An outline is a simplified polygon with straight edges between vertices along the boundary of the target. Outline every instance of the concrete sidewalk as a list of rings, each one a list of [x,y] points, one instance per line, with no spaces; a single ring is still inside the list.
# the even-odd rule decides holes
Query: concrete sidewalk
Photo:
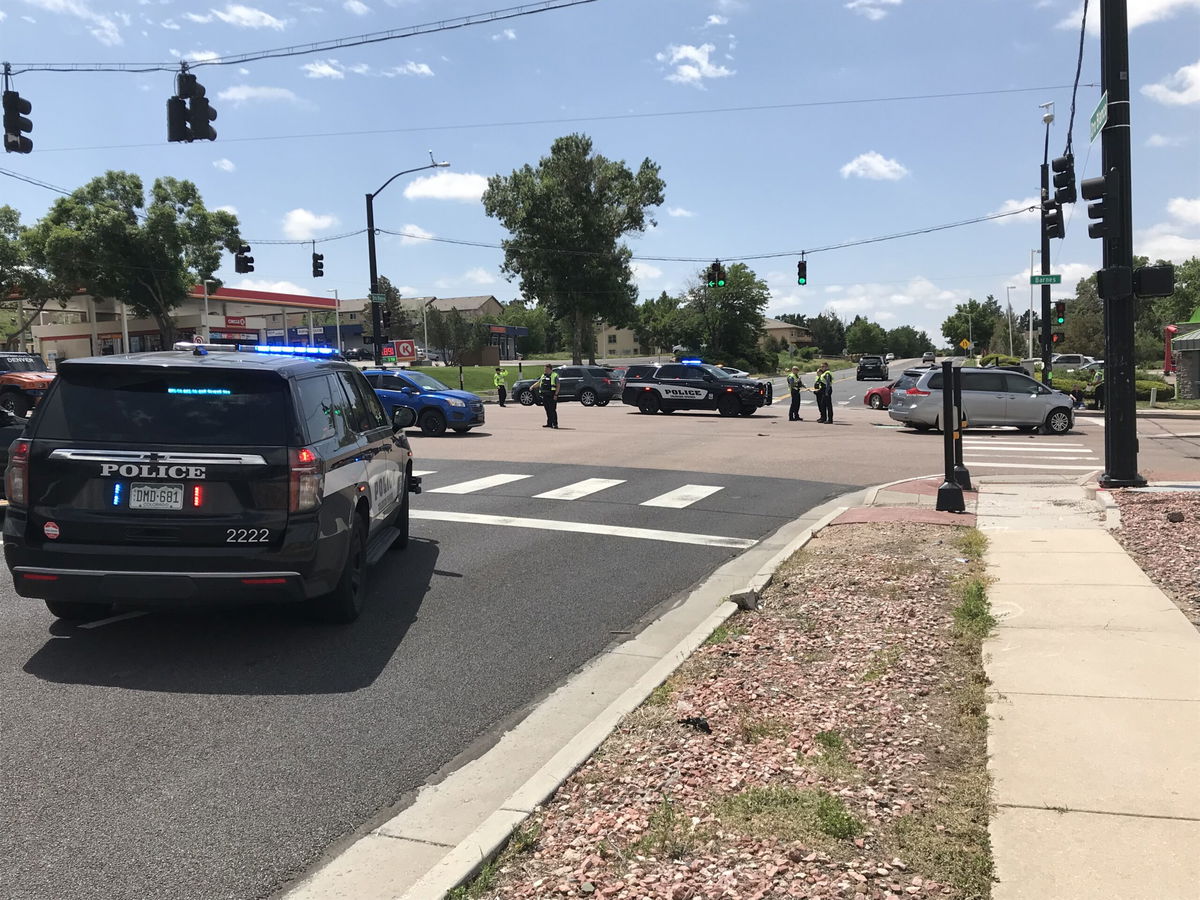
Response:
[[[983,650],[994,696],[989,706],[989,761],[997,810],[990,825],[998,878],[994,900],[1097,900],[1123,898],[1179,899],[1200,897],[1200,634],[1106,531],[1100,508],[1081,485],[1069,483],[1005,483],[990,477],[981,485],[975,508],[979,527],[990,538],[986,561],[993,583],[988,593],[1000,625]]]

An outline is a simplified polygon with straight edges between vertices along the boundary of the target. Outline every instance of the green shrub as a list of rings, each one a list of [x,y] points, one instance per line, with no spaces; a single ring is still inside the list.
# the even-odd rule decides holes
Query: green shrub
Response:
[[[984,367],[998,365],[1019,365],[1020,361],[1018,358],[1003,354],[995,353],[986,355],[981,359],[980,365]]]

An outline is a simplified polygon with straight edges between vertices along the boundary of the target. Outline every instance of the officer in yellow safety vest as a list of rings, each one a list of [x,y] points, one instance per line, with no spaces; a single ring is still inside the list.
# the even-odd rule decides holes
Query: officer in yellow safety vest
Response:
[[[558,374],[549,363],[544,366],[544,372],[538,381],[538,390],[540,399],[545,410],[547,421],[543,427],[558,429],[557,404],[559,388]]]
[[[500,407],[504,407],[507,394],[506,381],[508,374],[507,370],[503,370],[499,367],[496,367],[493,377],[494,386],[497,390]]]
[[[804,388],[798,366],[793,366],[790,373],[787,376],[787,382],[791,398],[788,417],[789,421],[802,421],[799,413],[801,398],[801,392]]]
[[[829,371],[827,363],[822,363],[817,372],[813,389],[820,413],[819,423],[833,424],[833,403],[832,398],[833,386],[833,374]]]

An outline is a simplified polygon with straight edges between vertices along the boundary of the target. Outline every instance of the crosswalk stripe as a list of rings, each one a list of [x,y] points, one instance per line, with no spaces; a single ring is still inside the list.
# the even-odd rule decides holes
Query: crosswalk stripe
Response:
[[[533,477],[526,474],[498,474],[441,487],[430,489],[431,493],[467,494]]]
[[[1055,465],[1012,463],[1004,463],[973,459],[964,461],[965,465],[981,467],[987,467],[1056,470],[1091,471],[1099,467],[1099,460],[1096,465]]]
[[[684,508],[721,490],[721,486],[711,486],[687,484],[675,490],[643,502],[640,506],[670,508]]]
[[[538,499],[565,500],[575,500],[624,483],[623,479],[590,478],[557,489],[534,495]]]
[[[744,549],[754,546],[759,542],[752,539],[620,526],[531,518],[413,509],[410,513],[411,518],[418,520],[437,521],[503,526],[632,538],[686,544]]]
[[[1092,452],[1079,445],[1061,447],[1057,446],[1051,447],[1023,446],[1019,444],[973,444],[964,442],[964,449],[968,449],[974,452],[989,452],[993,451],[1025,453],[1049,453],[1054,454]]]
[[[1098,460],[1098,457],[1089,454],[1083,455],[1044,457],[1040,458],[1036,457],[1031,457],[1025,461],[1031,464],[1036,462],[1053,463],[1070,460]],[[1011,456],[998,456],[994,458],[1000,460],[1004,459],[1011,460],[1015,458]]]
[[[987,446],[992,447],[1000,445],[1011,446],[1025,446],[1035,443],[1029,438],[1014,437],[1008,438],[981,438],[963,437],[964,446]],[[1081,448],[1086,447],[1084,443],[1064,442],[1054,441],[1054,447]]]

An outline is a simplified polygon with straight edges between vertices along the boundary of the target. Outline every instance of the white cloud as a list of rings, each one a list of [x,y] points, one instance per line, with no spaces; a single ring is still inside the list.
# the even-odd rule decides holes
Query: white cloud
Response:
[[[80,19],[87,23],[87,30],[101,43],[111,47],[123,43],[118,26],[112,19],[91,9],[87,0],[25,0],[26,4],[47,12],[70,15]],[[34,21],[27,17],[21,17],[31,22]]]
[[[1200,225],[1200,198],[1187,198],[1179,197],[1170,199],[1167,205],[1168,213],[1175,219],[1185,224]]]
[[[220,54],[215,51],[206,50],[204,51],[190,51],[184,54],[182,58],[191,61],[204,61],[218,58]]]
[[[663,271],[659,268],[646,262],[636,261],[631,264],[631,269],[634,280],[640,283],[657,279],[662,277]]]
[[[277,293],[287,293],[300,295],[313,296],[312,291],[288,281],[268,281],[250,278],[246,278],[239,281],[229,286],[238,289],[252,290]]]
[[[7,13],[3,12],[5,11],[0,10],[0,22],[4,21],[7,17]]]
[[[276,30],[281,30],[285,28],[286,22],[258,9],[237,4],[228,4],[224,10],[211,10],[215,16],[225,23],[244,28],[270,28]]]
[[[217,210],[224,211],[228,212],[233,215],[238,215],[238,211],[236,207],[232,205],[224,205],[214,208]]]
[[[409,245],[421,243],[435,236],[432,232],[427,231],[414,224],[405,224],[398,230],[401,235],[400,242],[403,245]]]
[[[1189,9],[1200,9],[1200,0],[1128,0],[1128,25],[1130,29],[1165,19],[1182,10]],[[1077,6],[1073,12],[1058,22],[1056,27],[1078,31],[1082,13],[1082,6]],[[1099,34],[1100,19],[1099,12],[1094,5],[1089,8],[1088,25],[1089,33],[1095,35]]]
[[[188,12],[190,13],[185,13],[185,18],[192,22],[202,24],[211,23],[215,18],[213,14],[204,15]]]
[[[367,5],[359,0],[346,0],[343,4],[343,8],[352,13],[359,16],[367,15],[371,10]]]
[[[250,69],[243,67],[239,67],[238,74],[245,76],[250,74]]]
[[[511,41],[517,39],[517,35],[515,30],[511,28],[505,28],[501,32],[491,35],[491,40],[496,41],[506,40]]]
[[[713,26],[722,26],[728,24],[728,18],[717,14],[710,14],[705,23],[706,27]]]
[[[454,200],[462,202],[478,202],[487,186],[487,178],[481,174],[470,173],[440,172],[435,174],[417,178],[405,187],[404,196],[409,199],[425,199]]]
[[[286,213],[282,220],[284,233],[292,240],[304,240],[314,238],[317,232],[338,224],[338,218],[333,215],[321,215],[302,208],[297,208]]]
[[[1040,199],[1036,197],[1029,197],[1022,200],[1007,199],[998,209],[992,211],[991,215],[1012,212],[1019,210],[1026,210],[1030,207],[1039,207]],[[1015,222],[1028,223],[1038,217],[1039,213],[1037,209],[995,220],[997,224],[1007,225]]]
[[[256,101],[274,102],[276,101],[299,102],[297,96],[290,90],[284,88],[242,85],[237,85],[219,92],[218,98],[225,101],[230,101],[236,106],[246,103]]]
[[[1152,262],[1162,259],[1177,263],[1181,263],[1195,256],[1200,256],[1200,237],[1190,237],[1179,233],[1182,229],[1179,224],[1162,223],[1135,234],[1134,247],[1135,254],[1147,256]]]
[[[1146,85],[1141,88],[1142,94],[1165,105],[1188,105],[1200,103],[1200,61],[1180,68],[1172,75],[1155,84]]]
[[[344,79],[344,67],[336,60],[318,60],[305,64],[301,67],[308,78],[321,78]]]
[[[387,77],[403,76],[414,75],[420,77],[433,77],[434,73],[430,67],[424,63],[418,63],[411,61],[407,61],[403,66],[395,66],[383,71],[383,75]]]
[[[698,47],[690,45],[670,45],[666,53],[655,54],[658,61],[674,67],[673,71],[666,76],[667,80],[676,83],[693,85],[700,88],[704,87],[704,79],[722,78],[734,75],[734,71],[723,66],[713,64],[710,60],[710,56],[716,49],[714,45],[706,43]]]
[[[1184,143],[1182,139],[1177,137],[1171,137],[1155,133],[1151,135],[1145,142],[1145,146],[1149,148],[1162,148],[1178,146]]]
[[[677,217],[688,218],[695,217],[696,213],[685,208],[679,207],[667,207],[667,214],[672,217]]]
[[[878,21],[888,14],[888,7],[901,5],[902,0],[851,0],[845,4],[845,8],[857,13],[872,21]]]
[[[181,30],[181,26],[172,20],[168,19],[161,22],[160,27],[167,30]]]
[[[908,175],[908,170],[896,160],[888,159],[873,150],[860,155],[842,167],[840,171],[843,178],[848,178],[852,175],[873,180],[898,180]]]
[[[214,161],[213,166],[224,172],[233,172],[236,168],[235,164],[230,160],[226,158],[221,158]]]
[[[477,267],[469,270],[464,274],[464,280],[473,284],[482,285],[490,285],[498,282],[497,277],[487,270],[481,267]]]

